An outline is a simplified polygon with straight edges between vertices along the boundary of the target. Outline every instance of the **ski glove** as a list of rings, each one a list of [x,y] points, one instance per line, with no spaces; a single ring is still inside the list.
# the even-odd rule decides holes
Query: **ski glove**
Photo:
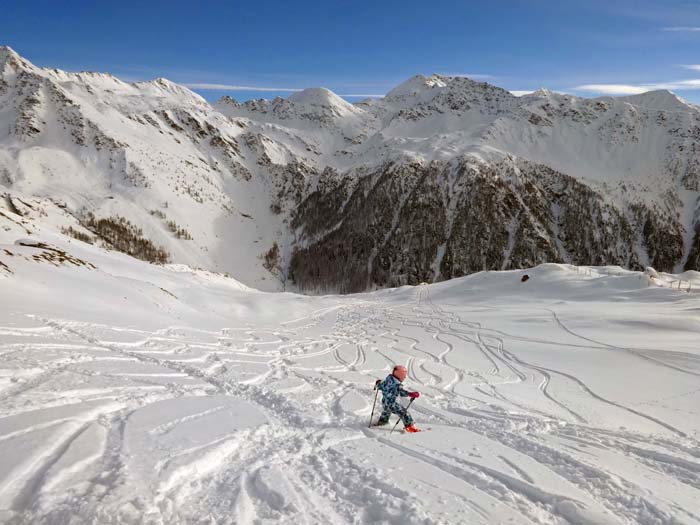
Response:
[[[412,399],[416,399],[419,398],[420,394],[419,392],[413,392],[409,393],[408,397]]]
[[[377,389],[382,381],[383,380],[377,379],[379,380],[376,380],[374,388]]]

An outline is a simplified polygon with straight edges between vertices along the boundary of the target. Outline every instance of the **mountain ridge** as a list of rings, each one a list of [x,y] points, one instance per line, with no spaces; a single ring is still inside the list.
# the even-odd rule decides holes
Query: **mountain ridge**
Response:
[[[461,77],[415,75],[383,97],[351,104],[324,88],[310,88],[287,97],[240,102],[224,97],[212,105],[187,88],[164,79],[128,84],[108,74],[72,73],[35,67],[8,47],[0,48],[0,121],[7,124],[0,133],[0,186],[6,202],[31,199],[52,221],[27,208],[25,219],[40,227],[72,229],[105,244],[85,217],[124,218],[175,261],[232,274],[248,285],[270,290],[284,289],[358,291],[376,287],[445,279],[484,269],[504,269],[547,262],[617,264],[637,268],[652,264],[663,270],[700,269],[700,110],[666,91],[631,96],[587,99],[545,90],[518,97],[497,86]],[[591,231],[576,234],[574,224],[586,224]],[[319,266],[312,261],[327,261],[315,274],[304,269]]]

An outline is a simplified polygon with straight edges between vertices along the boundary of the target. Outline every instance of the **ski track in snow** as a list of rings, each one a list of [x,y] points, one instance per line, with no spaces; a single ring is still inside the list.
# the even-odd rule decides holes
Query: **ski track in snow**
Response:
[[[65,523],[74,515],[87,522],[158,523],[200,522],[231,523],[631,523],[655,524],[700,523],[700,446],[697,427],[683,426],[681,419],[667,420],[655,405],[677,399],[700,399],[700,386],[637,403],[615,397],[616,389],[558,358],[547,364],[542,348],[576,352],[612,352],[632,375],[638,362],[668,383],[680,377],[694,381],[699,371],[663,360],[673,356],[630,345],[607,343],[574,328],[554,308],[543,308],[541,335],[516,333],[518,308],[499,307],[511,323],[501,327],[498,315],[488,308],[459,307],[432,297],[432,286],[419,286],[402,302],[381,294],[337,299],[337,304],[271,327],[242,326],[210,331],[177,326],[152,331],[40,316],[27,316],[30,327],[0,326],[2,375],[0,419],[0,522]],[[430,430],[414,436],[367,428],[375,379],[386,375],[395,361],[408,365],[407,387],[423,394],[411,409],[418,424]]]

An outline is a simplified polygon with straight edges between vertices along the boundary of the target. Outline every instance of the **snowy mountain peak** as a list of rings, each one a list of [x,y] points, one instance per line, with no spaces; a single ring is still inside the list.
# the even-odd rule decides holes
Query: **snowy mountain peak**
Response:
[[[358,113],[360,110],[340,97],[330,90],[322,87],[317,88],[307,88],[290,96],[287,100],[298,106],[302,106],[309,109],[316,108],[320,110],[329,110],[338,116],[346,116]]]
[[[419,74],[417,74],[406,81],[400,84],[389,92],[386,96],[388,98],[412,96],[418,95],[433,88],[440,87],[444,87],[447,83],[445,78],[435,74],[429,77]]]
[[[656,90],[620,98],[633,105],[648,109],[668,111],[685,111],[695,109],[691,104],[687,102],[671,91],[664,89],[660,90]]]
[[[552,97],[556,95],[556,93],[551,90],[543,87],[525,96],[536,98],[548,98]]]
[[[150,95],[155,96],[175,96],[191,104],[198,106],[210,106],[204,98],[182,85],[173,82],[165,78],[160,77],[153,80],[144,82],[136,82],[133,85]]]
[[[34,66],[30,62],[23,58],[9,46],[0,46],[0,73],[8,64],[16,68],[32,69]]]
[[[241,117],[270,122],[284,122],[286,126],[301,127],[308,131],[308,121],[312,121],[315,126],[336,126],[340,123],[350,123],[351,127],[366,116],[364,109],[349,103],[327,88],[319,87],[317,88],[308,88],[293,94],[287,98],[276,97],[272,100],[264,99],[249,100],[243,103],[239,103],[231,97],[221,97],[214,106],[216,110],[230,117]]]
[[[11,47],[2,45],[4,46],[0,46],[0,61],[4,62],[6,60],[10,57],[15,57],[13,58],[19,59],[20,57],[19,56]]]

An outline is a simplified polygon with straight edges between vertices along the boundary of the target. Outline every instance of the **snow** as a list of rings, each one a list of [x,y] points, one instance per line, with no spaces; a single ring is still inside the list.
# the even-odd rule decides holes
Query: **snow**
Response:
[[[668,90],[653,90],[641,94],[622,97],[618,98],[633,105],[650,109],[666,111],[688,111],[692,109],[692,105],[685,101],[675,94]]]
[[[125,216],[143,231],[145,236],[170,254],[173,262],[229,273],[249,286],[274,292],[284,288],[281,278],[262,267],[263,256],[276,242],[284,254],[299,240],[289,226],[295,204],[292,197],[298,186],[313,188],[324,171],[342,176],[368,172],[389,162],[429,164],[433,160],[515,165],[522,159],[544,164],[595,188],[622,209],[639,202],[666,208],[684,230],[684,257],[677,263],[679,271],[691,251],[700,193],[681,180],[696,171],[694,148],[700,117],[700,111],[666,90],[625,97],[586,99],[542,89],[519,98],[500,88],[461,77],[415,75],[389,92],[384,98],[352,105],[326,88],[309,88],[288,97],[237,103],[228,97],[212,105],[188,89],[163,78],[130,84],[104,73],[74,73],[36,67],[8,48],[0,46],[0,121],[8,125],[0,126],[0,192],[38,205],[51,216],[49,198],[64,202],[67,207],[59,226],[78,228],[76,217],[88,209],[98,217]],[[301,167],[293,188],[281,187],[284,169]],[[176,238],[166,226],[168,220],[187,230],[193,239]],[[289,195],[279,208],[270,205],[284,194]],[[168,219],[154,220],[152,211],[164,213]],[[48,228],[58,226],[50,221],[43,221]]]
[[[412,77],[394,88],[387,93],[387,98],[396,98],[420,96],[421,95],[432,88],[442,88],[446,86],[446,83],[437,75],[433,75],[429,78],[419,74]]]
[[[360,113],[361,111],[351,104],[347,102],[327,88],[309,88],[299,92],[290,95],[287,100],[301,106],[313,107],[316,106],[322,109],[328,108],[338,116],[342,117]]]
[[[315,297],[260,292],[221,275],[180,265],[154,266],[46,231],[28,236],[18,228],[0,235],[0,521],[42,523],[405,523],[700,524],[700,377],[698,273],[648,275],[612,267],[582,267],[549,264],[525,270],[481,273],[450,281],[356,295]],[[368,426],[375,379],[385,376],[395,362],[406,364],[409,374],[404,386],[422,394],[410,409],[423,433],[411,435]],[[48,246],[86,264],[48,261],[39,256]],[[675,279],[693,284],[690,294],[664,284]]]
[[[312,297],[258,290],[279,290],[282,284],[259,263],[274,241],[289,252],[288,209],[275,216],[269,199],[279,191],[272,171],[294,161],[316,170],[370,168],[391,160],[426,162],[467,157],[474,163],[515,162],[515,155],[549,165],[591,184],[626,184],[634,198],[653,201],[671,189],[678,198],[688,257],[699,192],[681,189],[677,175],[688,169],[689,157],[668,158],[700,120],[700,112],[668,92],[588,100],[543,90],[519,98],[485,83],[439,75],[413,77],[381,99],[352,105],[325,88],[306,89],[287,98],[241,104],[227,99],[212,106],[190,90],[165,79],[129,84],[107,74],[65,72],[34,67],[9,48],[0,47],[0,121],[0,138],[0,523],[445,523],[700,524],[700,428],[699,273],[631,272],[618,267],[541,266],[525,270],[481,273],[451,281],[357,295]],[[69,238],[60,229],[81,228],[75,216],[84,208],[101,216],[126,216],[172,255],[174,264],[155,266]],[[367,428],[375,379],[386,376],[394,362],[408,366],[407,388],[423,393],[411,410],[424,433],[413,435]],[[12,132],[20,112],[43,131],[34,137]],[[176,240],[154,209],[188,230],[193,240]],[[248,171],[249,179],[237,174],[233,160]]]

